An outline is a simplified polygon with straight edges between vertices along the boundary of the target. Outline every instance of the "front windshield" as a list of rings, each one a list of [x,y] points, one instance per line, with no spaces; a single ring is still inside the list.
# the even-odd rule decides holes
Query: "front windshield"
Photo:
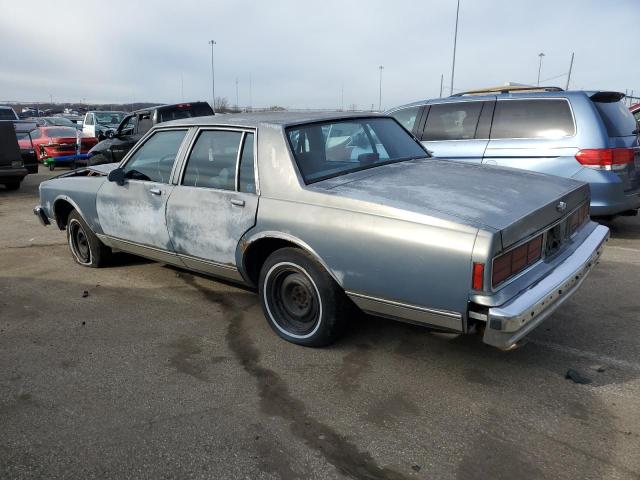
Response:
[[[118,125],[123,120],[124,116],[124,112],[95,112],[95,116],[97,124],[106,125]]]
[[[306,184],[389,163],[428,156],[423,147],[394,120],[390,118],[360,118],[310,124],[287,128],[287,135],[297,163]]]

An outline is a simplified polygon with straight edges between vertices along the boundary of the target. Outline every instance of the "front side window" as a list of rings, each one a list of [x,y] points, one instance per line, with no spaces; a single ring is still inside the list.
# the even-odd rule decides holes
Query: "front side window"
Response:
[[[186,134],[187,130],[173,130],[169,131],[160,131],[152,135],[131,157],[124,167],[125,175],[129,179],[149,181],[161,183],[169,183],[172,169],[179,149]]]
[[[417,106],[396,111],[390,114],[397,120],[409,131],[412,131],[414,127],[419,113],[422,107],[421,106]]]
[[[568,102],[563,99],[530,99],[528,100],[499,100],[496,104],[493,122],[490,135],[491,139],[528,138],[560,138],[575,135],[575,128],[570,108]]]
[[[137,115],[132,115],[125,119],[124,123],[120,126],[120,134],[125,135],[131,135],[136,133],[137,119]]]
[[[235,178],[236,166],[242,133],[238,131],[225,131],[205,130],[200,133],[190,154],[187,163],[182,184],[186,186],[213,188],[227,190],[235,190]]]
[[[425,150],[395,120],[388,118],[362,118],[310,124],[287,128],[287,136],[297,164],[305,182],[309,184],[325,179],[385,164],[428,156]]]
[[[424,131],[421,139],[427,141],[452,140],[465,140],[474,138],[478,121],[482,107],[482,102],[477,101],[473,102],[459,102],[433,105],[430,109]]]

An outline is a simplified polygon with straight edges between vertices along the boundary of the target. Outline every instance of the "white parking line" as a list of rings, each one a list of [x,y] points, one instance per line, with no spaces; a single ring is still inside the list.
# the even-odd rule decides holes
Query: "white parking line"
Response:
[[[531,339],[529,343],[535,344],[545,348],[564,353],[589,359],[604,366],[614,366],[623,369],[630,369],[640,371],[640,363],[630,362],[603,355],[593,352],[581,350],[576,348],[551,342]]]

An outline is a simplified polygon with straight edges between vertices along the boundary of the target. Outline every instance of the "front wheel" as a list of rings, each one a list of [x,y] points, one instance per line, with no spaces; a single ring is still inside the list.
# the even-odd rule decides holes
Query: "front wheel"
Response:
[[[315,347],[324,346],[334,342],[342,332],[350,309],[350,302],[340,287],[318,262],[300,249],[294,248],[283,248],[271,254],[262,267],[259,280],[259,292],[261,304],[266,318],[271,327],[281,338],[296,344]]]
[[[81,265],[96,268],[103,266],[108,262],[111,254],[111,249],[102,243],[90,229],[84,220],[75,209],[73,210],[68,217],[66,230],[67,234],[68,244],[75,261]]]

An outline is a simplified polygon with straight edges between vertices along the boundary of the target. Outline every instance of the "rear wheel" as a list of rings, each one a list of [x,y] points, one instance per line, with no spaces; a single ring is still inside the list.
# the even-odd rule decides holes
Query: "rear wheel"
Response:
[[[5,183],[5,186],[7,190],[16,190],[20,188],[21,182],[19,181],[12,181],[14,182],[9,182]]]
[[[283,248],[272,253],[267,259],[262,267],[259,280],[259,294],[263,310],[268,322],[274,331],[285,340],[301,345],[317,347],[327,345],[335,341],[343,331],[351,306],[349,301],[340,287],[317,261],[304,252],[296,248]]]
[[[66,228],[69,247],[76,262],[84,266],[96,268],[103,266],[107,263],[111,255],[111,249],[102,243],[91,230],[76,210],[73,210],[69,215]]]

